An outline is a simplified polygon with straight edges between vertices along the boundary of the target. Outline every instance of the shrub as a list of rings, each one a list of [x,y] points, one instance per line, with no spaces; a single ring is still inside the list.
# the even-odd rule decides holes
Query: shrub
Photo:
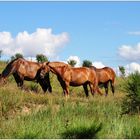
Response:
[[[140,107],[140,73],[138,72],[134,72],[136,73],[131,74],[128,78],[124,87],[124,90],[127,94],[125,98],[123,99],[122,106],[122,114],[132,114],[139,113]]]
[[[88,67],[92,66],[92,62],[88,60],[84,60],[82,66],[84,67]]]
[[[39,88],[37,84],[35,83],[31,83],[29,89],[30,87],[30,90],[37,93],[39,90]]]

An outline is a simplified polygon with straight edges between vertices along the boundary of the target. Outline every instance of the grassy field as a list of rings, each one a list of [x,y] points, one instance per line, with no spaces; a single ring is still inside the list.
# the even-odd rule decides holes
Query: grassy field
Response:
[[[42,139],[51,138],[51,139],[56,138],[88,138],[86,139],[95,138],[140,138],[140,115],[125,115],[121,116],[121,106],[123,98],[125,94],[122,90],[123,85],[125,81],[123,79],[119,78],[116,79],[116,91],[114,97],[110,91],[108,97],[97,95],[93,97],[90,93],[90,95],[87,99],[82,88],[83,87],[70,87],[70,97],[67,101],[64,96],[63,98],[62,90],[55,76],[51,74],[51,82],[53,90],[53,94],[46,93],[44,95],[40,87],[40,86],[33,82],[25,82],[26,89],[24,90],[17,88],[16,84],[11,75],[8,80],[7,84],[0,87],[0,138],[22,138],[20,139],[29,138],[38,138]],[[6,65],[2,62],[0,64],[0,73]]]

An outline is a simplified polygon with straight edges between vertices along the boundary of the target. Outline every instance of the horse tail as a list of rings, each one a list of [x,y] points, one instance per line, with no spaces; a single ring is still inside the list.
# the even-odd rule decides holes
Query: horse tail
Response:
[[[2,72],[1,76],[4,78],[6,78],[12,74],[16,71],[16,64],[19,58],[13,60],[9,63],[8,64]]]

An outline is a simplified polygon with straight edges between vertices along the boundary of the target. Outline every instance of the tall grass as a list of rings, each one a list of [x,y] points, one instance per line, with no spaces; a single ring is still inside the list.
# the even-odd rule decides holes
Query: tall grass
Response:
[[[42,90],[37,85],[37,94],[36,91],[36,87],[35,83],[25,82],[25,86],[34,89],[32,90],[22,90],[17,88],[16,84],[12,78],[7,85],[0,87],[0,138],[29,138],[38,138],[42,139],[51,138],[51,139],[58,138],[88,138],[86,139],[95,138],[140,138],[140,120],[139,115],[125,115],[121,116],[121,106],[122,100],[126,94],[122,92],[120,85],[124,82],[120,79],[117,79],[116,86],[116,92],[114,97],[110,91],[108,97],[97,95],[93,96],[90,94],[89,98],[86,98],[84,93],[82,87],[74,88],[70,87],[70,97],[67,101],[64,96],[63,98],[62,90],[55,76],[51,76],[51,81],[53,88],[53,94],[43,94]]]

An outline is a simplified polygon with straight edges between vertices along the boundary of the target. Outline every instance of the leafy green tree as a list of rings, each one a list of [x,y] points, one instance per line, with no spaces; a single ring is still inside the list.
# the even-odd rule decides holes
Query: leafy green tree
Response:
[[[123,100],[122,105],[122,114],[131,114],[140,113],[140,73],[138,72],[136,72],[132,74],[127,77],[128,78],[126,82],[125,81],[124,90],[126,92],[126,96]]]
[[[72,60],[67,61],[69,65],[72,65],[70,66],[75,67],[76,63],[77,64],[76,60],[70,59]]]
[[[0,59],[2,55],[2,50],[0,50]]]
[[[16,53],[15,56],[15,58],[23,58],[23,55],[20,53]]]
[[[37,54],[36,57],[37,62],[44,62],[48,61],[48,59],[45,55],[41,54]]]
[[[88,67],[92,66],[92,62],[88,60],[84,60],[82,66],[84,67]]]
[[[123,66],[119,66],[119,71],[121,72],[121,76],[124,77],[125,77],[125,68]]]
[[[21,53],[17,53],[13,56],[11,56],[11,60],[13,60],[19,58],[23,58],[23,55]]]

